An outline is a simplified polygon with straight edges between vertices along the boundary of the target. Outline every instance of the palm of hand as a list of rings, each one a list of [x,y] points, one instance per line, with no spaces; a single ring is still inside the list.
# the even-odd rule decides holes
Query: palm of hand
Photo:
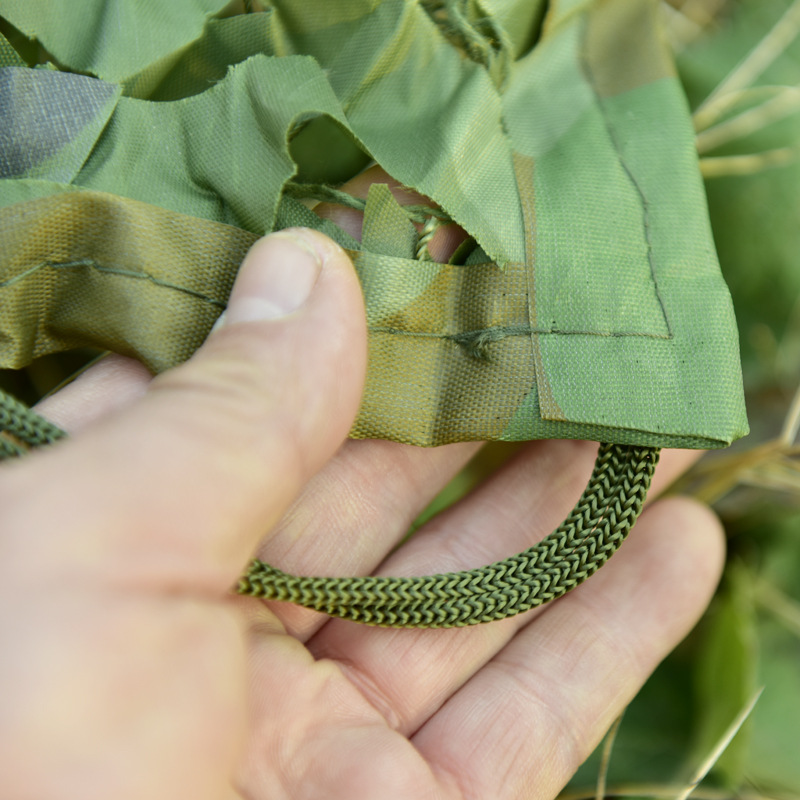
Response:
[[[675,529],[688,531],[679,521],[696,509],[674,499],[657,504],[645,514],[634,537],[610,564],[581,589],[552,605],[499,623],[449,631],[398,631],[364,628],[279,604],[250,610],[252,708],[264,711],[254,724],[245,773],[246,797],[413,798],[552,797],[587,755],[657,663],[692,622],[714,578],[717,541],[683,538]],[[469,454],[470,447],[445,448],[436,455],[385,443],[349,443],[299,500],[259,557],[294,561],[292,569],[310,572],[324,563],[342,575],[376,561],[402,532],[395,506],[415,499]],[[418,574],[429,563],[435,571],[464,569],[523,548],[534,527],[538,539],[564,517],[564,498],[578,496],[592,463],[593,445],[552,441],[528,446],[478,493],[433,522],[384,564],[387,574]],[[345,517],[354,499],[341,494],[353,474],[382,475],[382,467],[400,463],[391,504],[333,532],[312,520]],[[658,479],[663,482],[680,470],[686,456],[668,453]],[[303,524],[303,548],[297,547],[298,524]],[[361,489],[378,491],[378,478]],[[663,627],[655,636],[654,619]],[[382,530],[383,540],[369,538]],[[536,516],[536,524],[519,524]]]
[[[224,400],[240,413],[224,415],[227,428],[218,434],[205,426],[217,413],[219,376],[227,386],[260,382],[267,388],[285,374],[296,376],[295,357],[313,352],[303,337],[320,337],[309,323],[297,334],[277,325],[261,332],[277,346],[255,375],[231,365],[230,348],[246,346],[244,326],[219,332],[204,349],[203,376],[190,366],[156,380],[121,424],[101,419],[85,436],[4,476],[5,537],[0,632],[14,642],[13,655],[0,664],[0,688],[17,687],[0,718],[0,740],[15,743],[0,767],[13,797],[26,798],[269,798],[552,798],[665,654],[689,629],[710,597],[721,562],[721,537],[707,511],[677,498],[652,504],[619,554],[594,579],[557,602],[511,619],[466,629],[423,631],[368,629],[289,606],[226,595],[254,542],[266,535],[256,555],[297,574],[426,574],[472,568],[524,549],[554,529],[577,499],[591,470],[596,444],[558,441],[525,444],[495,476],[392,553],[415,516],[476,451],[471,443],[427,450],[386,442],[348,442],[326,463],[348,428],[357,397],[345,363],[308,365],[313,388],[291,386],[272,408],[250,408],[245,394]],[[149,376],[129,362],[112,360],[53,400],[45,410],[55,421],[78,426],[148,387]],[[693,456],[671,452],[662,457],[653,492],[677,475]],[[45,587],[20,614],[15,605],[34,573]],[[133,454],[106,476],[98,473],[98,456],[111,465],[119,453]],[[53,507],[62,511],[62,530],[54,537]],[[247,449],[260,425],[260,456]],[[181,480],[165,495],[164,482],[185,473]],[[338,325],[353,317],[351,296]],[[304,415],[297,416],[293,392],[303,401]],[[331,396],[318,397],[318,385],[331,387]]]

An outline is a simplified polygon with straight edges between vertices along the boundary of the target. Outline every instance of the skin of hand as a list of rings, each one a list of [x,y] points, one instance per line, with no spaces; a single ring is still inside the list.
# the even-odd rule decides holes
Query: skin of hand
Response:
[[[555,603],[500,622],[454,630],[393,630],[362,627],[291,606],[232,596],[229,590],[252,554],[287,570],[307,574],[425,574],[476,567],[529,547],[567,515],[589,477],[597,445],[583,441],[530,442],[482,486],[397,548],[413,518],[477,450],[473,443],[425,449],[390,442],[345,440],[358,407],[366,360],[364,313],[358,281],[344,252],[319,233],[296,229],[259,240],[245,260],[224,321],[189,362],[152,380],[141,366],[120,357],[108,358],[39,408],[74,434],[68,441],[0,468],[0,768],[3,796],[18,800],[347,798],[351,800],[553,798],[656,666],[692,627],[714,592],[725,549],[719,524],[707,509],[681,497],[651,502],[620,552],[591,580]],[[677,451],[663,453],[652,495],[679,474],[695,456]]]

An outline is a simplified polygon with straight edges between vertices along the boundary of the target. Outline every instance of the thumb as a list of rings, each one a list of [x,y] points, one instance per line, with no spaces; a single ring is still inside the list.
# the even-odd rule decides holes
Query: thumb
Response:
[[[366,360],[366,338],[362,296],[355,272],[344,251],[323,235],[303,228],[274,233],[256,243],[245,258],[224,315],[203,346],[188,362],[155,378],[141,400],[85,429],[78,436],[38,458],[23,460],[9,484],[5,518],[23,513],[25,530],[49,530],[47,513],[61,508],[63,525],[57,537],[67,559],[119,561],[127,571],[157,573],[160,579],[175,582],[174,568],[186,579],[211,581],[216,588],[228,588],[265,532],[277,521],[305,482],[330,458],[346,436],[359,406]],[[34,495],[37,502],[20,509],[20,500]],[[40,526],[31,516],[42,515]]]

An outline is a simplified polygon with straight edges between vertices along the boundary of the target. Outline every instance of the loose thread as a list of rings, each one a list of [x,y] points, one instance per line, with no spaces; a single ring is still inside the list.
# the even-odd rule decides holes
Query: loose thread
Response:
[[[339,189],[323,184],[303,184],[290,181],[284,184],[284,193],[288,196],[298,199],[306,199],[340,205],[363,212],[366,206],[366,200],[354,196]],[[418,223],[426,223],[430,217],[435,217],[445,223],[453,221],[447,213],[441,209],[421,204],[411,204],[400,206],[411,221]]]
[[[416,251],[416,259],[423,261],[432,261],[433,259],[429,249],[429,245],[439,228],[445,223],[436,217],[431,216],[425,223],[420,234],[417,244]]]

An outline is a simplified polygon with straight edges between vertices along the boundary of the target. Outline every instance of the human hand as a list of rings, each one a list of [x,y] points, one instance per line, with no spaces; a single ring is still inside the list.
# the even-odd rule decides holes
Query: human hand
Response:
[[[77,433],[71,440],[2,469],[0,561],[0,743],[2,786],[14,800],[164,798],[540,798],[553,797],[659,661],[692,626],[711,595],[721,568],[720,528],[708,511],[684,499],[652,503],[617,556],[590,582],[553,604],[489,625],[445,631],[367,629],[290,606],[230,597],[229,590],[251,554],[293,572],[309,574],[424,574],[479,566],[532,545],[565,517],[589,476],[596,444],[554,441],[527,444],[497,475],[391,555],[413,518],[477,449],[471,443],[427,450],[387,442],[343,441],[358,406],[365,351],[360,290],[342,251],[317,234],[301,234],[325,262],[307,301],[286,317],[251,298],[276,280],[284,302],[299,297],[281,266],[301,279],[301,254],[283,234],[260,242],[247,260],[232,296],[228,320],[189,363],[150,382],[138,367],[119,359],[108,362],[43,406],[44,413]],[[688,456],[672,452],[663,456],[653,491],[680,472]]]

